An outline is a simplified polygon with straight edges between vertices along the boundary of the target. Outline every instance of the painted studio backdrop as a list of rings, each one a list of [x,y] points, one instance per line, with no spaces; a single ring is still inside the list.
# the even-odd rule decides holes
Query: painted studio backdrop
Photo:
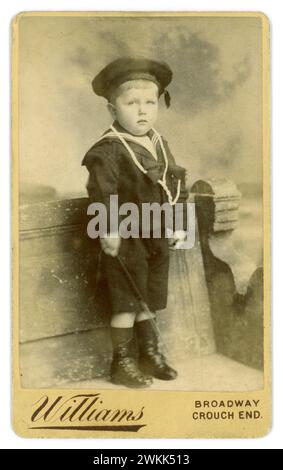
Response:
[[[81,165],[82,157],[111,123],[105,100],[93,94],[91,80],[107,63],[121,56],[145,56],[167,62],[173,70],[173,79],[168,89],[171,96],[171,106],[167,111],[161,98],[157,130],[165,136],[178,163],[187,169],[189,191],[195,195],[209,193],[211,205],[196,195],[198,226],[197,243],[191,251],[171,254],[169,297],[169,311],[176,304],[174,315],[165,312],[160,325],[181,371],[180,376],[175,383],[155,384],[156,388],[191,390],[249,390],[262,388],[263,363],[262,314],[262,67],[261,59],[262,29],[260,18],[238,17],[135,17],[23,16],[19,21],[19,140],[21,241],[20,262],[20,361],[23,387],[112,386],[103,380],[109,372],[110,350],[107,321],[101,312],[93,312],[91,300],[94,295],[87,275],[89,264],[86,242],[81,242],[84,226],[87,171]],[[109,343],[109,352],[100,346]],[[175,345],[177,334],[181,340]]]

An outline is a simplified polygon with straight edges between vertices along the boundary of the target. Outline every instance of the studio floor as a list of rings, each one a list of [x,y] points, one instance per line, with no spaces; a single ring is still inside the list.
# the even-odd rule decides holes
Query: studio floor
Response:
[[[163,381],[155,379],[150,389],[155,390],[210,391],[255,391],[263,388],[263,381],[264,379],[263,372],[249,367],[240,363],[218,354],[212,354],[193,357],[185,363],[179,363],[175,366],[178,371],[178,378],[173,381]],[[72,382],[64,385],[64,388],[97,389],[120,389],[126,387],[111,384],[106,378],[88,381]]]

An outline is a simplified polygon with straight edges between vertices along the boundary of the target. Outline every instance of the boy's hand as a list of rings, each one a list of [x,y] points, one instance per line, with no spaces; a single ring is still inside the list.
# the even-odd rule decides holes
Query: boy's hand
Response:
[[[178,249],[182,248],[182,245],[186,239],[186,232],[183,230],[179,230],[174,232],[172,237],[169,240],[169,245],[170,249]]]
[[[117,233],[113,234],[110,233],[109,235],[105,235],[105,237],[100,239],[101,246],[104,253],[113,257],[115,257],[118,255],[121,242],[121,238],[120,237]]]

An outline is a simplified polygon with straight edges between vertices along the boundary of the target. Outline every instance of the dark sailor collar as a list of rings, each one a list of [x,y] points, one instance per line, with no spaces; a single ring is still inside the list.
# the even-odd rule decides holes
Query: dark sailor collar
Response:
[[[175,205],[180,195],[181,184],[181,180],[178,178],[177,188],[177,192],[174,198],[169,187],[168,189],[166,178],[169,165],[165,147],[162,138],[156,130],[152,129],[153,134],[151,138],[152,143],[156,145],[158,141],[161,148],[164,160],[164,170],[162,175],[156,182],[160,184],[167,196],[170,205]],[[133,162],[139,169],[143,174],[148,174],[148,169],[144,167],[140,161],[137,158],[133,149],[129,146],[128,141],[132,141],[133,136],[125,132],[121,132],[116,126],[116,122],[111,125],[109,130],[105,132],[102,136],[96,143],[108,138],[117,138],[124,146],[127,150]],[[146,149],[153,155],[147,147]],[[139,142],[136,142],[140,145],[143,145]],[[123,127],[121,131],[125,131]]]
[[[157,151],[158,137],[157,132],[152,129],[149,130],[145,135],[140,137],[147,137],[150,139],[147,146],[146,140],[142,140],[139,136],[135,136],[126,131],[117,121],[115,121],[110,128],[104,132],[102,136],[95,142],[97,143],[106,138],[110,138],[119,139],[115,131],[127,141],[131,142],[146,149],[151,155],[156,162],[158,159],[157,155]]]

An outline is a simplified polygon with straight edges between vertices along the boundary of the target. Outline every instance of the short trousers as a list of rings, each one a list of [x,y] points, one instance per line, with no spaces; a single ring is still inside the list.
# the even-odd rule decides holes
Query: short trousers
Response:
[[[134,282],[139,292],[151,311],[166,309],[168,290],[169,255],[168,238],[164,238],[136,238],[122,239],[119,254],[122,261]],[[107,281],[113,314],[129,312],[140,312],[143,310],[131,284],[117,258],[102,253],[101,260],[103,274]]]

